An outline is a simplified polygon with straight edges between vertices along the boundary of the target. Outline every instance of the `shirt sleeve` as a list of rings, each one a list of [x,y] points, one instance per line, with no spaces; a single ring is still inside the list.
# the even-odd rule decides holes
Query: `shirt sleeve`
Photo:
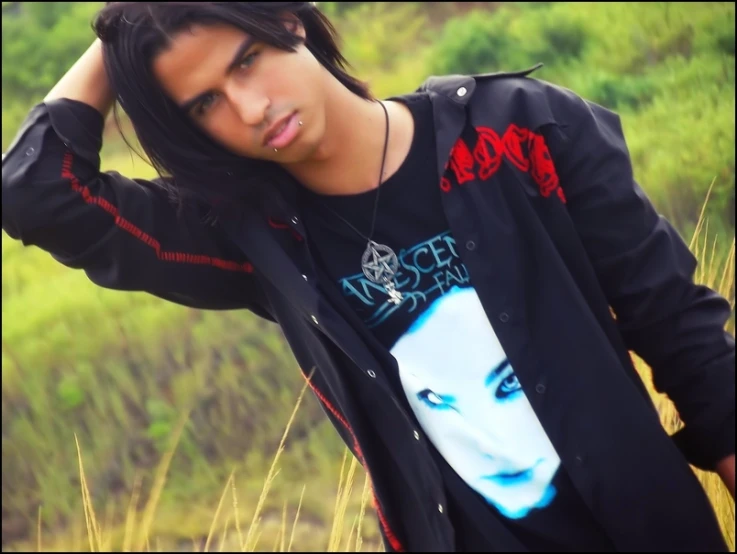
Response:
[[[204,211],[192,205],[179,212],[158,180],[128,178],[115,171],[100,172],[100,153],[104,123],[102,115],[89,105],[68,99],[59,99],[36,105],[30,112],[2,160],[2,228],[12,238],[43,249],[67,267],[84,270],[91,282],[105,288],[128,291],[143,291],[179,304],[202,309],[251,309],[263,317],[269,318],[253,268],[244,255],[215,227],[206,223]]]
[[[616,318],[617,324],[627,346],[652,368],[654,387],[672,400],[685,426],[672,437],[689,462],[700,469],[713,470],[717,462],[735,452],[735,341],[725,326],[731,314],[731,304],[715,291],[693,281],[698,262],[672,224],[658,213],[635,178],[620,118],[614,112],[580,98],[568,90],[550,85],[548,92],[551,111],[558,123],[549,138],[551,155],[554,159],[569,212]]]

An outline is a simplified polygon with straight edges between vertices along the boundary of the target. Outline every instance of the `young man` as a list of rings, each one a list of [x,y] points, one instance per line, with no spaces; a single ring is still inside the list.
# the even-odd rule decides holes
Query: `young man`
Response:
[[[370,475],[385,548],[392,551],[726,551],[709,499],[688,464],[720,473],[734,495],[734,340],[723,330],[731,308],[724,298],[692,281],[696,261],[672,226],[658,215],[635,180],[618,116],[564,89],[528,76],[532,72],[431,78],[417,91],[380,102],[346,72],[329,23],[311,3],[109,3],[96,23],[99,38],[29,116],[3,160],[3,228],[11,237],[44,249],[66,266],[82,269],[100,287],[145,292],[200,309],[248,309],[279,324],[329,418]],[[98,169],[103,120],[116,96],[131,119],[146,153],[166,177],[147,182]],[[674,438],[667,435],[628,354],[631,349],[654,369],[655,386],[673,399],[686,426]]]

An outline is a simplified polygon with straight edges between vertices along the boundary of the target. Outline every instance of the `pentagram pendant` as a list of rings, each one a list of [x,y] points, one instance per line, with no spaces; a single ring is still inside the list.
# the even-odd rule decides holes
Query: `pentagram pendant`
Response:
[[[399,304],[403,298],[401,293],[397,291],[394,282],[394,277],[398,267],[398,260],[396,255],[392,249],[387,246],[379,244],[373,241],[369,241],[362,257],[362,268],[365,276],[374,283],[382,284],[385,288],[389,297],[389,302]]]

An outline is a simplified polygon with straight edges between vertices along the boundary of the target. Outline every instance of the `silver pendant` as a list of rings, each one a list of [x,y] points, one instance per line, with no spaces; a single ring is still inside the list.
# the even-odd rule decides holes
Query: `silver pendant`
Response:
[[[369,241],[362,257],[362,266],[364,274],[368,279],[375,283],[382,284],[385,288],[391,303],[398,304],[403,300],[402,294],[396,289],[394,283],[394,277],[398,267],[398,260],[396,255],[392,249],[387,246],[379,244],[373,241]]]
[[[393,281],[389,281],[384,284],[386,289],[389,296],[388,302],[398,305],[403,299],[402,293],[395,289]]]

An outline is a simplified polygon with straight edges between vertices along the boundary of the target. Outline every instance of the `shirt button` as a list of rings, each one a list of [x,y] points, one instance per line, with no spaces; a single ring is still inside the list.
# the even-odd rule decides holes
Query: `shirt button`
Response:
[[[312,315],[311,318],[313,322],[317,325],[318,325],[318,321],[316,317],[317,316]]]
[[[467,250],[471,251],[475,250],[476,246],[476,244],[474,241],[470,240],[466,243],[466,246]]]
[[[305,281],[309,280],[308,279],[308,277],[307,276],[303,274],[302,276]]]
[[[443,508],[442,504],[438,504],[438,511],[442,514],[444,512],[444,508]]]
[[[503,323],[508,323],[510,318],[508,313],[504,312],[503,312],[499,315],[499,320]]]
[[[535,389],[537,393],[542,394],[543,394],[546,392],[546,388],[544,384],[538,384]]]
[[[376,378],[376,373],[372,370],[368,369],[366,373],[367,373],[368,376],[372,378]]]
[[[297,217],[296,216],[291,219],[291,222],[296,225],[299,221]]]
[[[35,152],[35,149],[32,147],[29,147],[25,153],[26,156],[30,156],[31,155]]]
[[[420,436],[418,431],[415,430],[413,434],[414,434],[414,438],[419,441],[420,440]]]
[[[457,95],[460,97],[462,97],[466,95],[467,94],[467,90],[466,87],[460,87],[457,91]]]
[[[577,455],[575,458],[575,460],[576,464],[580,466],[583,465],[583,456],[581,455]]]

